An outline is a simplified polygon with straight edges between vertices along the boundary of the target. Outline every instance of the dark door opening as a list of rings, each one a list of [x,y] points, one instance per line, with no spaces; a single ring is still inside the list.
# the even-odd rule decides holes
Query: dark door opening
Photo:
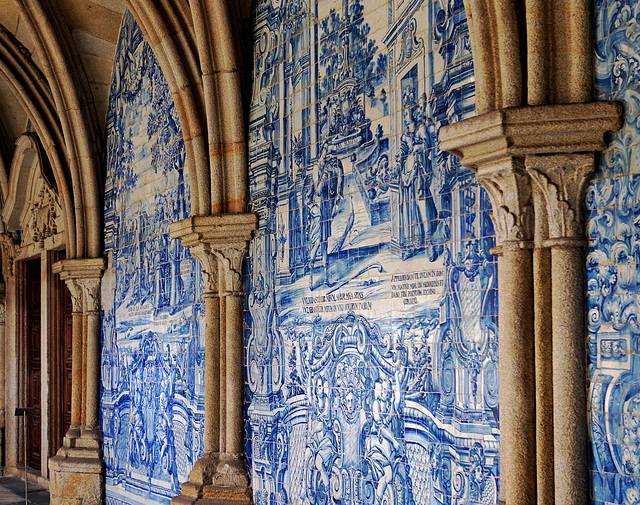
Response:
[[[41,338],[41,264],[39,258],[26,262],[26,331],[27,373],[27,406],[35,408],[35,415],[28,417],[27,426],[28,439],[27,444],[27,455],[28,466],[38,470],[41,469]]]

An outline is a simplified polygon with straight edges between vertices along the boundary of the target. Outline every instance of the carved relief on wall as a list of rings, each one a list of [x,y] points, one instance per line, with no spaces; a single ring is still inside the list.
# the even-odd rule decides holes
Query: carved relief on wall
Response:
[[[55,235],[64,229],[64,225],[62,219],[62,212],[57,193],[44,178],[40,173],[32,179],[32,185],[29,192],[30,198],[25,209],[24,216],[22,220],[22,246],[33,244],[39,245],[39,247],[44,248],[46,239]]]

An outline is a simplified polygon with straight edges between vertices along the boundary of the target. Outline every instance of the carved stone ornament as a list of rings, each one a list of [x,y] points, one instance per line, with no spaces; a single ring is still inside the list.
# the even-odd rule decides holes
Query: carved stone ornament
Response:
[[[83,314],[83,294],[82,289],[75,279],[67,278],[65,282],[71,296],[72,308],[72,314]]]
[[[192,253],[203,264],[203,273],[205,277],[205,290],[210,293],[219,290],[222,295],[243,295],[242,263],[247,252],[249,243],[253,232],[257,227],[257,215],[249,214],[229,214],[206,216],[196,216],[174,223],[170,225],[171,237],[181,239],[184,246],[190,248]]]
[[[477,175],[478,181],[488,192],[492,205],[493,212],[492,217],[496,234],[496,243],[498,247],[503,246],[505,242],[518,243],[526,247],[533,238],[534,214],[533,214],[531,182],[520,160],[516,159],[507,159],[485,167],[479,167]]]
[[[92,314],[99,313],[101,308],[101,298],[100,294],[101,282],[101,278],[81,278],[76,280],[82,291],[83,300],[85,313]]]
[[[204,297],[212,296],[218,293],[219,278],[218,271],[218,258],[212,250],[210,244],[202,243],[189,248],[191,253],[200,263],[202,267],[202,272],[204,283]]]
[[[8,276],[14,276],[14,261],[17,255],[17,248],[19,244],[19,240],[15,234],[11,232],[6,232],[1,234],[0,235],[0,242],[2,246],[3,258],[6,262],[7,272],[6,272]]]
[[[242,265],[248,249],[248,243],[241,243],[229,244],[219,248],[216,248],[215,252],[220,261],[221,294],[228,296],[241,296],[244,294]]]
[[[549,239],[584,239],[584,231],[582,219],[582,204],[587,185],[595,170],[595,158],[593,154],[560,154],[545,156],[527,156],[525,164],[534,186],[534,190],[540,192],[542,200],[545,204],[548,217]]]
[[[99,313],[101,308],[100,303],[101,299],[100,295],[101,281],[102,274],[106,268],[106,258],[85,258],[83,259],[68,259],[57,262],[52,265],[52,273],[60,275],[60,278],[66,282],[72,296],[73,309],[74,313]]]
[[[44,241],[48,238],[57,234],[63,225],[61,208],[57,194],[40,173],[32,185],[34,185],[30,193],[33,195],[24,219],[22,223],[23,231],[22,245],[28,245],[32,243],[38,244],[40,247],[44,247]]]

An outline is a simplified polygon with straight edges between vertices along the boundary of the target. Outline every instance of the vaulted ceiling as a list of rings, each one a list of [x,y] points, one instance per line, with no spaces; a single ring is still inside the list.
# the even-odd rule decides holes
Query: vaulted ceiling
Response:
[[[90,85],[99,122],[104,127],[108,101],[108,93],[113,61],[121,20],[126,8],[122,0],[65,0],[57,2],[68,26],[80,57],[85,74]],[[31,34],[24,14],[15,0],[0,0],[0,24],[16,38],[27,50],[36,65],[42,69],[42,62]],[[27,129],[28,115],[17,101],[11,88],[5,79],[0,79],[0,118],[7,135],[6,139],[10,145]]]
[[[198,193],[192,200],[192,210],[196,216],[224,211],[241,212],[246,205],[246,145],[243,106],[247,98],[252,40],[243,34],[250,33],[253,0],[0,0],[0,207],[6,197],[3,190],[9,177],[14,143],[28,130],[37,135],[48,158],[67,221],[67,257],[98,257],[102,247],[102,190],[105,158],[104,135],[113,62],[122,18],[127,8],[131,10],[160,63],[175,101],[185,137],[188,169]],[[230,169],[242,172],[240,177],[227,177],[222,174]],[[4,224],[0,222],[0,234],[4,232]]]

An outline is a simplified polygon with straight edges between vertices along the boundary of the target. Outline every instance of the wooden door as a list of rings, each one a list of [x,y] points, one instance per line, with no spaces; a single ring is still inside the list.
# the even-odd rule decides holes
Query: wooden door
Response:
[[[62,441],[70,426],[71,422],[71,398],[72,376],[72,322],[73,320],[71,295],[64,281],[60,281],[59,291],[61,300],[60,306],[62,310],[62,320],[60,336],[60,348],[62,352],[61,388],[62,408],[61,417],[62,421],[60,424],[62,430],[60,440]]]
[[[27,381],[27,407],[35,407],[35,415],[28,417],[27,428],[28,437],[27,444],[27,451],[28,465],[36,470],[41,470],[41,334],[41,269],[40,258],[26,262],[26,314],[27,318],[26,327]]]

